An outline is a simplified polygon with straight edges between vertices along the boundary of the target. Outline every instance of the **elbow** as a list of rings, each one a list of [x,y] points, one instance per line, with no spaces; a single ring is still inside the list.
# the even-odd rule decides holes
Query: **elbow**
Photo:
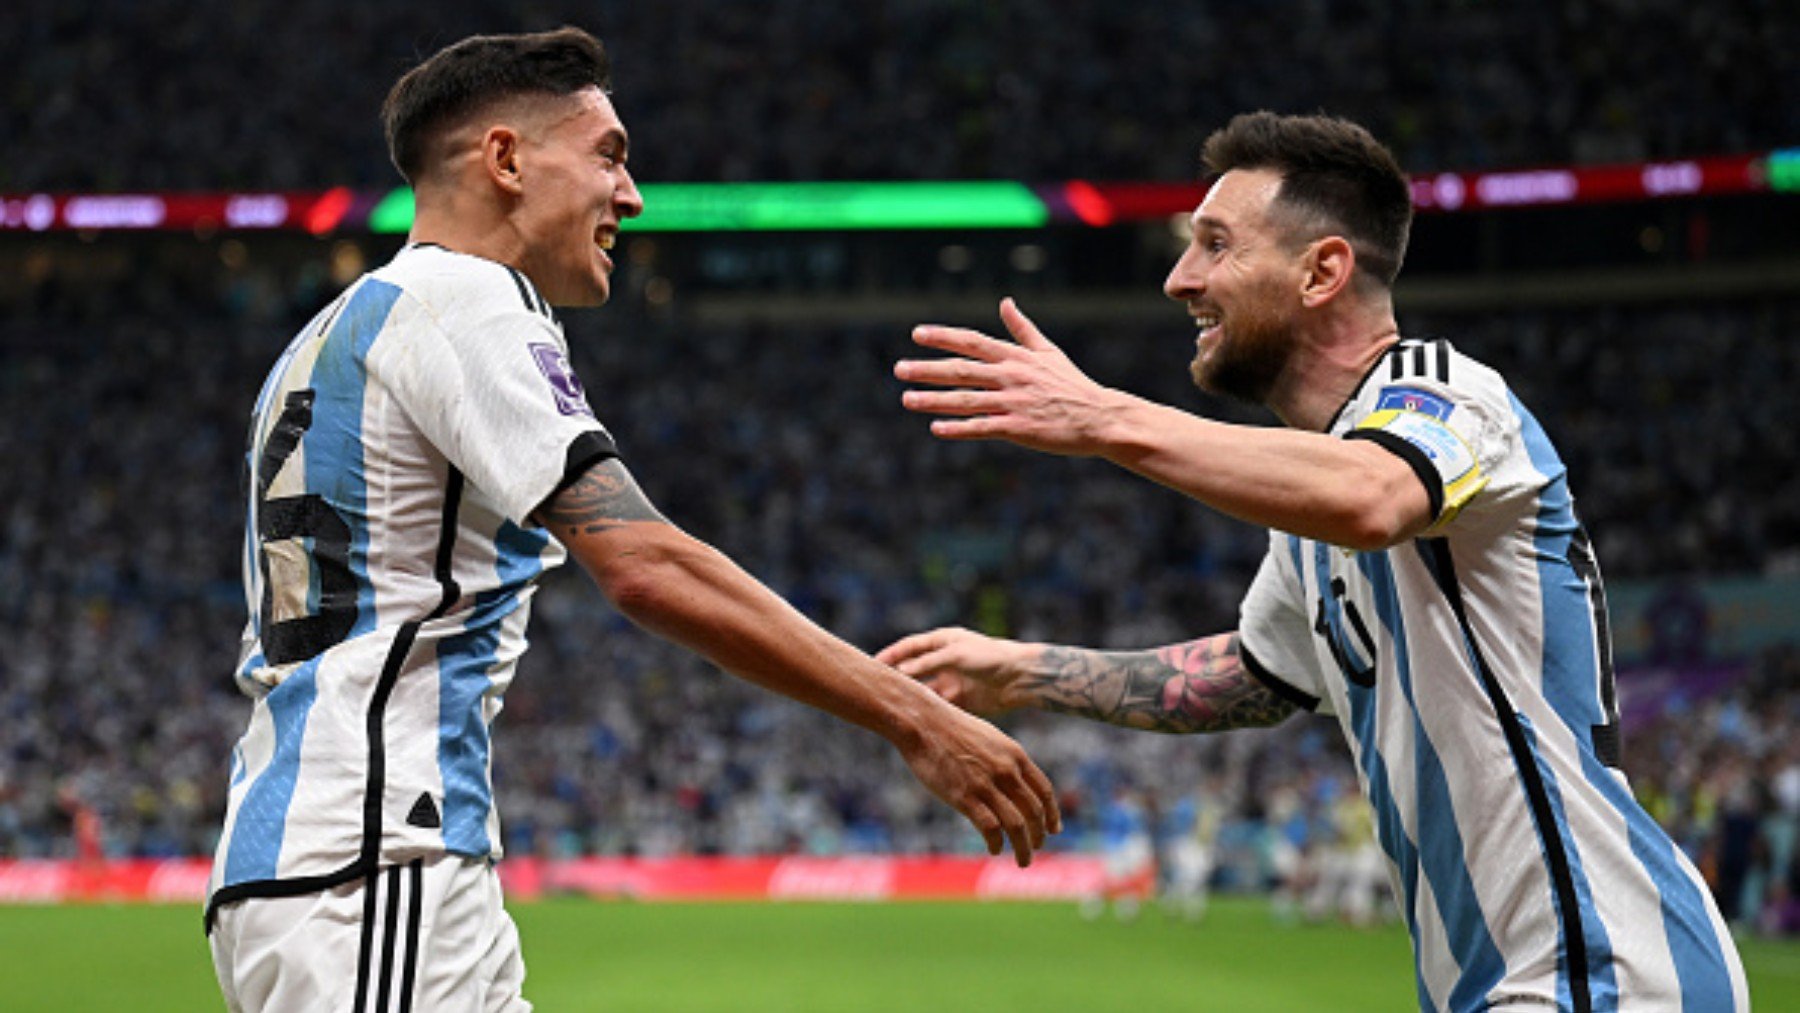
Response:
[[[1338,504],[1334,543],[1356,551],[1382,551],[1415,537],[1429,525],[1426,508],[1414,501],[1424,499],[1416,480],[1409,474],[1406,480],[1411,484],[1395,487],[1379,480],[1358,483],[1356,489]]]
[[[667,582],[659,578],[657,566],[636,563],[609,569],[604,575],[596,574],[595,579],[605,597],[625,617],[641,625],[665,610],[662,603]]]
[[[1409,533],[1407,527],[1398,523],[1392,512],[1378,509],[1346,518],[1341,526],[1342,534],[1335,541],[1343,547],[1357,551],[1379,551],[1387,549],[1405,540]]]
[[[587,559],[583,561],[602,593],[622,615],[640,625],[656,626],[659,618],[670,613],[683,595],[687,576],[693,572],[692,547],[680,542],[658,544],[638,544],[600,559]]]

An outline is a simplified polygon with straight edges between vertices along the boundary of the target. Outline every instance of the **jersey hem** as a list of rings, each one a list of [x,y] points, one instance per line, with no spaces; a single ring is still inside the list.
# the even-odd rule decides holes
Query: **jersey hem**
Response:
[[[220,887],[209,896],[203,918],[204,933],[209,936],[215,925],[219,908],[244,899],[290,897],[325,891],[366,876],[377,869],[378,865],[360,857],[341,870],[321,875],[248,881]]]

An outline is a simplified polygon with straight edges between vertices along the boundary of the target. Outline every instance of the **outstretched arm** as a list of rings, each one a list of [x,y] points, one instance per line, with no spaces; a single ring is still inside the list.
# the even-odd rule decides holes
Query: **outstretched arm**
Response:
[[[596,464],[537,511],[534,517],[565,545],[624,616],[651,632],[694,651],[730,673],[879,733],[893,744],[925,787],[970,819],[996,854],[1009,837],[1020,866],[1060,823],[1050,782],[1017,744],[993,727],[957,711],[923,688],[820,628],[716,550],[667,522],[648,502],[622,463],[612,458]]]
[[[945,440],[1002,439],[1033,449],[1072,456],[1099,456],[1244,521],[1351,548],[1369,550],[1391,546],[1422,532],[1431,522],[1428,495],[1416,474],[1401,458],[1369,441],[1339,439],[1296,429],[1235,425],[1207,419],[1100,385],[1086,375],[1008,299],[1001,304],[1001,318],[1016,342],[1003,341],[970,329],[934,326],[916,327],[912,338],[922,346],[952,354],[950,358],[901,360],[894,369],[899,380],[943,388],[908,390],[902,403],[913,411],[936,416],[931,432]]]
[[[925,683],[947,699],[977,714],[995,714],[1026,706],[1129,727],[1171,733],[1209,732],[1277,724],[1299,709],[1247,672],[1240,655],[1238,634],[1227,633],[1145,651],[1107,652],[1065,646],[1028,644],[984,636],[965,629],[945,628],[904,638],[880,652],[877,657]]]

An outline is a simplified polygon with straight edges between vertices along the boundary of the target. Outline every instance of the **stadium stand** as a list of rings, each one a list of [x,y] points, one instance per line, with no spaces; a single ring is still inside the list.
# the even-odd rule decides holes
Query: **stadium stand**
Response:
[[[392,178],[373,116],[390,81],[420,55],[472,32],[538,29],[572,21],[599,33],[615,54],[617,93],[644,175],[660,180],[1188,178],[1207,127],[1249,106],[1301,112],[1324,107],[1367,123],[1413,171],[1568,162],[1607,162],[1772,148],[1800,138],[1800,109],[1775,97],[1790,93],[1800,17],[1780,0],[1614,0],[1476,5],[1446,0],[1293,3],[1281,17],[1248,16],[1248,7],[1153,0],[1122,7],[1102,0],[990,4],[974,0],[908,0],[871,15],[860,8],[801,0],[756,4],[447,0],[423,18],[412,5],[132,0],[80,4],[19,0],[0,46],[0,62],[14,69],[0,101],[11,142],[34,156],[0,165],[0,189],[277,188],[387,184]]]

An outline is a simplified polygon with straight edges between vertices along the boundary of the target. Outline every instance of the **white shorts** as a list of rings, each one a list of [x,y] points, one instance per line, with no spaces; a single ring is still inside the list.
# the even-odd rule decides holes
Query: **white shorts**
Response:
[[[209,939],[215,971],[231,1013],[523,1013],[532,1007],[521,996],[524,970],[516,928],[503,906],[498,875],[487,861],[446,855],[380,870],[372,876],[327,891],[285,898],[250,898],[221,907]]]

